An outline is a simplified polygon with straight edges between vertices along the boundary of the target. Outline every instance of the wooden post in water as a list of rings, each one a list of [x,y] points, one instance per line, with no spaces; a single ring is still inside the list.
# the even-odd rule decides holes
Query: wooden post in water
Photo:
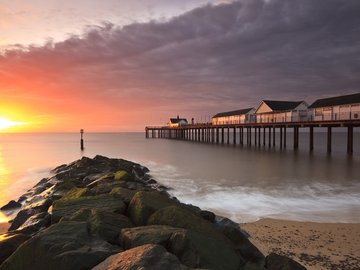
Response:
[[[233,130],[233,144],[236,145],[236,127],[234,127]]]
[[[286,126],[284,126],[284,143],[283,147],[286,148],[286,137],[287,139],[286,134]]]
[[[263,146],[267,145],[266,144],[266,129],[267,128],[263,127]]]
[[[82,152],[84,149],[84,144],[83,137],[84,129],[80,129],[81,138],[80,143],[80,147]]]
[[[256,147],[257,143],[257,129],[255,126],[254,128],[255,132],[254,130],[255,136],[255,142],[254,143]]]
[[[279,142],[280,146],[280,149],[282,149],[283,145],[283,127],[280,127],[280,144]]]
[[[273,147],[275,147],[275,139],[276,141],[275,134],[275,126],[273,126]]]
[[[298,148],[298,138],[299,132],[298,127],[295,126],[294,129],[294,150],[297,150]]]
[[[227,131],[227,144],[231,143],[230,142],[230,129],[228,126]]]
[[[269,135],[268,140],[268,145],[270,149],[271,147],[271,128],[270,126],[268,132],[269,130],[269,134],[267,135]]]

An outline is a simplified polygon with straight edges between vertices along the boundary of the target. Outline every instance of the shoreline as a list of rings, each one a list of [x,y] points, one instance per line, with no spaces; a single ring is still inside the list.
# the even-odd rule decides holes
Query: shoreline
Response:
[[[360,241],[360,223],[322,223],[284,220],[265,218],[254,222],[244,223],[240,224],[241,228],[250,234],[250,241],[256,246],[265,254],[273,252],[287,256],[299,262],[310,270],[343,269],[355,269],[360,263],[358,256],[360,253],[360,248],[358,244]]]

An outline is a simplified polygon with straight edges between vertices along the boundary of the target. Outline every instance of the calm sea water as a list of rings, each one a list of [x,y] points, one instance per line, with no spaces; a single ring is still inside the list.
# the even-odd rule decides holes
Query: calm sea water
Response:
[[[0,206],[12,199],[16,199],[43,177],[48,176],[51,169],[61,164],[70,162],[83,156],[93,157],[97,154],[118,158],[128,159],[148,166],[154,178],[160,182],[174,189],[170,192],[182,201],[194,204],[222,215],[228,216],[239,222],[253,221],[264,217],[323,222],[360,222],[360,133],[354,133],[354,156],[350,159],[346,154],[346,133],[333,133],[333,150],[331,155],[326,155],[326,133],[315,133],[315,150],[311,155],[308,151],[308,134],[300,133],[300,149],[296,152],[291,150],[291,134],[287,137],[288,146],[287,150],[259,147],[224,146],[162,139],[145,139],[143,133],[93,133],[85,134],[85,151],[79,151],[79,134],[68,134],[0,134]]]

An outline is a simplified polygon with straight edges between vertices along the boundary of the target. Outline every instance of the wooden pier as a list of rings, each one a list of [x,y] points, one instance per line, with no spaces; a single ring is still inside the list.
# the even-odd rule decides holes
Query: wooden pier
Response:
[[[347,128],[347,154],[353,155],[353,135],[355,127],[360,127],[360,120],[342,120],[340,121],[322,121],[300,122],[263,123],[228,124],[226,125],[198,124],[186,125],[177,127],[159,126],[147,126],[145,129],[145,138],[163,138],[217,144],[222,144],[266,146],[266,144],[269,148],[276,147],[276,135],[279,134],[279,147],[282,149],[287,147],[287,130],[293,129],[293,149],[296,150],[299,148],[299,129],[309,129],[309,150],[314,151],[314,132],[315,128],[327,128],[327,152],[331,154],[332,146],[332,131],[336,128]],[[230,140],[230,132],[233,133],[232,143]]]

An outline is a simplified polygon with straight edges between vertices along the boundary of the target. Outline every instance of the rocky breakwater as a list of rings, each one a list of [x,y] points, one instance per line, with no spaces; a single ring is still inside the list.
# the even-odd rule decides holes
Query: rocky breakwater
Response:
[[[166,187],[162,186],[152,179],[147,168],[135,163],[120,159],[111,159],[101,156],[91,159],[85,157],[68,165],[59,166],[53,170],[54,176],[42,180],[16,201],[12,201],[3,207],[3,211],[18,211],[7,233],[0,236],[0,270],[43,269],[62,269],[66,270],[87,269],[101,270],[106,269],[159,269],[174,270],[178,269],[261,270],[291,270],[306,269],[287,257],[271,254],[266,257],[250,242],[246,233],[240,229],[239,225],[226,218],[217,217],[212,213],[191,205],[184,204],[169,195]]]

